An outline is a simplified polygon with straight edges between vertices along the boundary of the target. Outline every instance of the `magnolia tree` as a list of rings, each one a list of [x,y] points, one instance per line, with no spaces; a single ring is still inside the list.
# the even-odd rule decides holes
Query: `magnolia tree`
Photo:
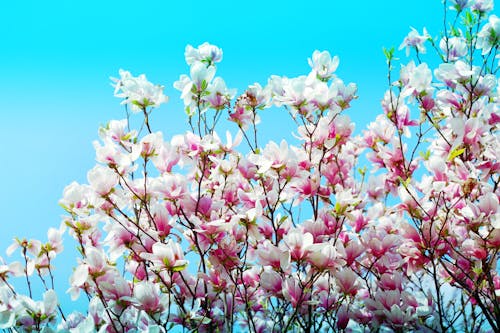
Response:
[[[356,97],[356,85],[346,84],[334,74],[340,60],[326,52],[315,51],[309,60],[310,74],[293,78],[272,76],[264,87],[256,83],[238,95],[215,73],[223,51],[207,42],[196,48],[188,46],[184,54],[191,71],[173,84],[180,91],[191,130],[167,139],[149,123],[150,113],[168,100],[161,87],[123,70],[113,82],[116,96],[122,98],[127,110],[126,120],[113,120],[99,130],[100,142],[95,143],[97,165],[87,173],[88,184],[73,183],[66,187],[60,203],[67,213],[59,230],[49,229],[47,242],[17,239],[7,252],[19,251],[22,261],[0,266],[0,328],[14,332],[157,332],[178,331],[201,332],[378,332],[500,331],[500,278],[497,267],[500,245],[499,174],[499,93],[497,83],[500,18],[487,14],[494,7],[491,1],[457,0],[444,2],[444,31],[436,37],[412,30],[400,46],[415,59],[396,67],[395,49],[386,50],[389,88],[382,100],[382,113],[358,136],[353,135],[354,126],[345,112]],[[88,297],[88,311],[67,313],[58,304],[52,269],[53,260],[62,249],[61,237],[65,229],[77,242],[80,255],[69,281],[71,298]],[[275,106],[296,123],[296,146],[285,141],[262,143],[258,130],[261,111]],[[16,292],[9,279],[16,276],[25,279],[29,296]],[[42,300],[32,294],[31,280],[40,278],[46,290]],[[421,61],[428,48],[439,57],[435,67]],[[226,118],[233,126],[223,139],[217,132]],[[140,119],[140,129],[130,128],[133,119]]]

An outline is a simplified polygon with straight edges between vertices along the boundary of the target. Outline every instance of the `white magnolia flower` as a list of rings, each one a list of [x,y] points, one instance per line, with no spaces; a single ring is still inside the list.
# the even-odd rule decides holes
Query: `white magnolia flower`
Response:
[[[477,46],[478,49],[483,49],[482,54],[484,55],[488,53],[494,47],[500,45],[500,19],[495,15],[491,15],[489,18],[488,23],[484,25],[480,32],[478,33]]]
[[[195,48],[190,45],[187,46],[185,50],[185,58],[188,65],[192,65],[196,62],[200,62],[205,64],[208,66],[214,65],[222,60],[223,53],[221,49],[214,45],[210,44],[206,42],[202,44]]]
[[[121,79],[111,78],[114,83],[115,90],[114,95],[125,100],[120,104],[130,104],[133,112],[139,112],[147,107],[159,107],[159,105],[168,102],[168,97],[163,94],[164,87],[160,85],[155,85],[148,81],[143,73],[137,77],[133,77],[131,73],[120,69],[119,73]]]

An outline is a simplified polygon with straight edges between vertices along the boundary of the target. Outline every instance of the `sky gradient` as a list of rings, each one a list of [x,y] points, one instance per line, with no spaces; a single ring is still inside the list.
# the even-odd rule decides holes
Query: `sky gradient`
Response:
[[[65,186],[73,181],[86,182],[86,173],[96,164],[92,141],[97,139],[97,128],[112,119],[124,119],[124,109],[113,95],[109,77],[117,77],[120,67],[136,75],[145,73],[151,82],[164,85],[171,102],[154,111],[151,121],[154,130],[163,130],[165,139],[188,130],[179,93],[171,86],[181,75],[189,71],[184,59],[184,49],[187,44],[196,46],[206,41],[223,48],[224,59],[218,66],[217,75],[223,77],[228,87],[237,89],[240,94],[247,85],[256,82],[265,85],[270,74],[292,77],[309,73],[307,60],[314,50],[327,50],[341,59],[337,74],[346,83],[353,82],[358,85],[358,98],[347,113],[357,123],[357,133],[381,112],[380,101],[387,86],[387,70],[381,47],[398,47],[412,26],[421,32],[424,25],[433,37],[441,31],[443,6],[440,0],[328,1],[281,1],[257,0],[250,2],[224,1],[143,1],[92,1],[5,1],[0,4],[0,29],[2,36],[0,59],[0,147],[3,188],[0,192],[1,227],[0,242],[0,256],[6,257],[4,250],[15,236],[45,240],[48,227],[58,227],[64,213],[57,203]],[[76,254],[72,240],[66,235],[65,245],[69,252],[56,261],[59,292],[65,292]],[[289,137],[289,132],[273,131],[276,141]],[[403,50],[396,54],[404,63],[408,61]],[[271,114],[272,119],[279,119],[280,114]]]

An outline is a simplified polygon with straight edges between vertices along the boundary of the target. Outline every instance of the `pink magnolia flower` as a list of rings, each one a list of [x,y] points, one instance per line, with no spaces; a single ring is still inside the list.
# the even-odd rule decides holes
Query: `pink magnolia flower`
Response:
[[[267,269],[263,269],[265,270],[261,273],[260,280],[260,286],[271,293],[272,294],[277,295],[281,293],[282,292],[282,288],[283,280],[280,274],[278,274],[275,270]]]
[[[7,280],[10,275],[15,276],[15,277],[24,275],[24,269],[23,265],[19,262],[6,263],[2,257],[0,257],[0,277],[3,281]]]
[[[159,271],[163,269],[175,271],[180,271],[185,269],[188,265],[188,261],[184,259],[184,254],[182,249],[179,243],[175,243],[173,240],[169,239],[166,243],[156,242],[152,247],[152,253],[141,253],[141,257],[152,262],[154,266],[151,268]]]
[[[156,168],[162,173],[172,172],[173,167],[177,165],[180,159],[180,155],[177,147],[167,142],[163,142],[155,147],[155,154],[151,158],[152,161]]]
[[[295,261],[300,261],[306,258],[311,251],[309,248],[313,243],[313,235],[309,233],[304,233],[299,229],[291,229],[284,237],[283,239],[286,245],[290,252],[291,259]]]
[[[208,90],[210,93],[206,98],[211,107],[217,110],[221,110],[229,107],[231,101],[234,97],[236,93],[236,89],[228,89],[223,79],[219,77],[216,77],[208,88]]]
[[[134,297],[138,302],[138,305],[140,309],[150,313],[160,312],[164,309],[169,306],[168,296],[160,291],[158,284],[154,284],[149,281],[143,281],[134,285],[133,293]]]
[[[76,300],[78,297],[80,292],[80,288],[85,288],[91,280],[93,278],[101,277],[105,275],[109,268],[106,255],[102,249],[95,248],[96,247],[86,246],[85,257],[74,270],[70,278],[70,284],[71,286],[68,290],[71,296],[72,300]]]
[[[444,83],[449,87],[455,89],[458,83],[462,84],[469,81],[474,73],[466,63],[460,60],[453,63],[444,63],[440,64],[438,68],[433,72],[436,78]]]
[[[282,250],[274,245],[267,239],[258,244],[256,252],[263,266],[270,266],[276,269],[281,269],[286,270],[290,263],[290,252],[287,250]]]
[[[318,244],[313,244],[308,247],[309,252],[308,257],[308,261],[315,267],[320,270],[329,269],[333,270],[335,268],[345,266],[346,262],[338,252],[336,247],[331,243],[322,243]]]
[[[31,240],[15,238],[13,243],[7,248],[6,252],[8,256],[15,252],[18,248],[22,248],[26,253],[30,254],[35,257],[39,255],[41,250],[42,244],[42,242],[38,240],[32,239]]]
[[[121,120],[112,120],[108,122],[106,126],[100,127],[98,133],[100,138],[105,142],[113,142],[118,144],[122,144],[127,148],[135,138],[137,138],[137,130],[128,130],[129,122],[125,119]]]
[[[292,275],[283,281],[283,294],[286,299],[291,302],[292,307],[296,308],[301,305],[308,301],[310,297],[310,292],[306,290],[298,278]]]
[[[348,268],[344,268],[334,273],[336,279],[337,285],[339,289],[343,294],[353,296],[357,294],[359,286],[358,277],[352,269]]]

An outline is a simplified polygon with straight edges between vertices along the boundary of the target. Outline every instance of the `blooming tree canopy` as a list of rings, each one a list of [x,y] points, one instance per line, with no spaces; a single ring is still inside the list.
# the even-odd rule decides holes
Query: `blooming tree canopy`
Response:
[[[500,19],[489,14],[494,4],[488,0],[444,1],[445,30],[435,38],[425,29],[412,29],[399,48],[413,58],[399,64],[395,49],[384,49],[388,67],[388,90],[382,98],[380,115],[357,137],[347,112],[357,93],[356,84],[346,83],[335,74],[340,60],[326,51],[315,51],[309,60],[310,72],[298,77],[271,76],[265,86],[255,82],[238,94],[216,75],[223,57],[222,49],[208,43],[186,47],[185,58],[190,71],[173,84],[183,101],[189,127],[186,132],[168,137],[149,122],[149,115],[168,100],[162,87],[122,69],[113,80],[114,94],[125,104],[127,119],[111,121],[99,130],[99,140],[94,143],[97,165],[87,173],[88,184],[71,183],[64,190],[60,205],[67,212],[59,229],[49,229],[47,242],[17,238],[6,254],[21,253],[21,262],[0,262],[0,329],[17,332],[164,332],[180,330],[199,332],[378,332],[446,332],[455,330],[500,332],[500,278],[497,267],[500,245],[499,174],[499,94],[497,77],[500,39]],[[54,291],[53,261],[63,249],[62,235],[66,232],[76,240],[80,256],[69,279],[71,298],[87,297],[88,311],[65,313]],[[262,142],[259,133],[260,115],[272,107],[296,123],[295,142]],[[15,290],[9,280],[16,277],[25,279],[29,296]],[[31,283],[37,276],[46,290],[41,297],[32,294]],[[130,117],[139,117],[143,126],[131,129]],[[423,61],[432,52],[439,61]],[[223,136],[220,127],[230,129]]]

